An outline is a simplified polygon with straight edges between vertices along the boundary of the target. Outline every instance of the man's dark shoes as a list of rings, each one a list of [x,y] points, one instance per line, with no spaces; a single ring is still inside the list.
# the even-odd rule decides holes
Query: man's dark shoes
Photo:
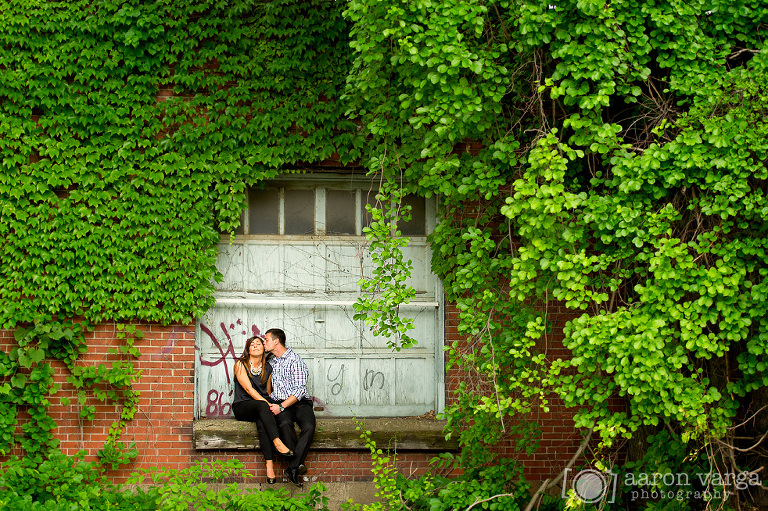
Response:
[[[307,468],[302,462],[297,468],[297,474],[298,476],[302,476],[306,474],[307,472]]]
[[[300,482],[297,469],[289,467],[285,469],[284,473],[291,483],[297,486],[301,487],[302,483]]]

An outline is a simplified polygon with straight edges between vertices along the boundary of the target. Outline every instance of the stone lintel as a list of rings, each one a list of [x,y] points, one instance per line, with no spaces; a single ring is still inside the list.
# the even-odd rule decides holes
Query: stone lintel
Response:
[[[369,418],[363,419],[318,417],[316,430],[311,449],[344,450],[369,450],[360,436],[363,430],[369,430],[378,448],[386,449],[428,451],[458,451],[458,442],[454,439],[446,440],[443,431],[446,422],[432,419],[416,418]],[[242,422],[232,419],[203,419],[194,421],[193,426],[194,447],[198,450],[253,450],[259,448],[258,432],[254,423]]]

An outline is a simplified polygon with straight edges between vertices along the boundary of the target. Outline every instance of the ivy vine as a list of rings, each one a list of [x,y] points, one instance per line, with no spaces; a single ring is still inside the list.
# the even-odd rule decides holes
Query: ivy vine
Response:
[[[759,446],[768,423],[766,273],[768,152],[765,32],[768,22],[765,6],[756,1],[676,2],[566,2],[421,0],[413,2],[350,1],[344,14],[350,19],[354,61],[346,86],[350,113],[361,122],[368,137],[365,160],[412,193],[438,197],[443,217],[431,237],[434,270],[443,280],[448,300],[457,303],[460,330],[469,340],[449,345],[450,366],[467,370],[454,405],[446,407],[449,428],[467,447],[459,461],[465,469],[476,466],[483,429],[493,428],[488,447],[504,436],[523,439],[512,426],[556,397],[576,412],[576,426],[599,437],[601,467],[610,468],[614,449],[628,441],[633,469],[649,472],[689,468],[734,473],[758,469],[766,460]],[[743,489],[726,484],[734,508],[749,498]],[[556,336],[564,331],[565,358]]]
[[[94,417],[87,396],[124,405],[100,457],[106,465],[119,463],[134,452],[119,443],[121,426],[133,416],[138,397],[131,384],[140,376],[129,360],[138,354],[131,341],[139,331],[122,330],[125,356],[108,366],[76,365],[77,357],[87,349],[83,338],[88,325],[109,322],[189,323],[213,305],[213,284],[217,276],[215,262],[221,234],[235,230],[244,207],[247,187],[274,176],[336,158],[340,165],[359,158],[363,140],[339,102],[349,64],[348,27],[338,3],[301,1],[256,2],[107,0],[62,2],[0,1],[0,131],[0,297],[0,327],[15,331],[18,345],[0,357],[0,452],[6,453],[17,441],[31,461],[56,448],[53,422],[48,415],[49,399],[56,392],[49,360],[64,361],[84,420]],[[14,434],[18,411],[23,408],[32,416],[20,438]]]
[[[82,349],[79,322],[187,322],[211,306],[217,241],[238,225],[248,185],[331,159],[362,162],[389,184],[385,201],[411,192],[439,198],[442,220],[431,236],[434,269],[460,313],[459,330],[470,342],[448,346],[452,364],[472,373],[446,416],[454,433],[482,448],[477,428],[498,425],[494,441],[513,431],[509,422],[557,397],[577,410],[576,425],[597,433],[605,450],[628,438],[642,449],[632,460],[649,468],[686,463],[703,451],[710,466],[730,472],[750,467],[761,455],[751,447],[764,424],[768,328],[766,309],[766,109],[768,90],[764,36],[768,12],[758,0],[671,2],[566,2],[423,0],[411,2],[112,1],[67,3],[4,1],[0,7],[0,127],[0,297],[0,326],[18,331],[15,352],[1,353],[0,434],[5,446],[18,439],[32,456],[51,441],[46,398],[53,391],[47,359],[67,360]],[[400,279],[409,270],[390,231],[396,216],[383,216],[368,233],[380,242],[382,262],[397,261],[397,272],[379,271],[367,290],[388,298],[368,303],[384,330],[407,334],[408,325],[392,319],[391,310],[409,299]],[[72,381],[91,391],[111,378],[127,389],[133,370],[127,362],[116,369],[75,369]],[[565,325],[564,345],[574,357],[553,356],[553,304],[577,315]],[[16,406],[28,407],[41,428],[9,441]],[[129,390],[98,396],[132,402]],[[469,453],[458,460],[472,470]]]

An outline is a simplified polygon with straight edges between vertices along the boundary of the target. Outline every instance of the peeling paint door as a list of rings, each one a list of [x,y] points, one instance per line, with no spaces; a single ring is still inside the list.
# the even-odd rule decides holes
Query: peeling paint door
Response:
[[[303,181],[276,186],[277,224],[272,234],[251,234],[255,230],[265,230],[263,224],[246,223],[243,234],[219,246],[218,268],[225,279],[217,286],[215,306],[197,321],[196,417],[231,416],[234,360],[241,355],[247,338],[275,327],[286,331],[287,342],[306,362],[310,371],[309,388],[318,415],[351,416],[412,416],[442,409],[444,392],[442,355],[443,337],[443,303],[440,282],[430,271],[430,249],[424,236],[434,225],[434,207],[428,203],[424,208],[424,233],[413,237],[405,251],[414,268],[408,283],[417,290],[417,298],[400,310],[402,315],[413,318],[415,329],[410,334],[419,341],[416,347],[394,352],[387,345],[387,339],[375,336],[362,320],[354,320],[353,304],[359,295],[358,279],[370,273],[372,264],[361,229],[365,212],[361,205],[362,188],[323,181],[303,195],[303,202],[313,198],[314,229],[310,234],[285,235],[289,214],[284,208],[292,186],[308,186]],[[328,235],[332,206],[327,199],[348,196],[353,204],[353,215],[336,215],[351,233]],[[270,198],[261,193],[259,203],[269,202]]]

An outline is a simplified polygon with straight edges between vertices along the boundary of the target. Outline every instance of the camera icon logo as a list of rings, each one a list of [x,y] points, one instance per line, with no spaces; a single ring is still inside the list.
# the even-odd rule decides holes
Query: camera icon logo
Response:
[[[618,474],[606,473],[591,469],[586,469],[573,473],[573,469],[565,469],[562,490],[562,498],[568,498],[568,491],[572,490],[579,499],[585,503],[596,503],[600,502],[611,503],[615,503]]]

